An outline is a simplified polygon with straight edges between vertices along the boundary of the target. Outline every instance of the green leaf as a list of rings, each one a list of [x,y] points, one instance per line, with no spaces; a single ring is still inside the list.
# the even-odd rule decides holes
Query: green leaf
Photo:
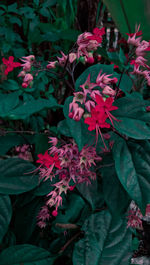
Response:
[[[17,82],[14,80],[10,79],[5,81],[1,84],[2,89],[7,90],[5,91],[10,91],[11,89],[11,91],[15,90],[13,91],[18,90],[19,90],[19,86]],[[6,96],[10,95],[11,96],[12,95],[13,97],[13,94],[6,94]]]
[[[88,264],[89,265],[96,265],[100,264],[105,265],[111,264],[112,265],[126,265],[129,263],[129,259],[132,253],[130,252],[131,248],[131,243],[132,235],[129,230],[127,230],[126,224],[126,220],[119,219],[114,221],[108,211],[103,211],[91,215],[85,222],[82,228],[84,232],[84,238],[77,242],[74,249],[73,256],[73,264],[76,265],[80,264],[84,265]],[[124,257],[126,260],[124,263]]]
[[[8,229],[9,224],[11,219],[12,213],[11,201],[8,195],[4,195],[0,194],[0,244],[2,241],[3,237],[7,231]]]
[[[100,172],[102,176],[102,186],[104,199],[113,217],[121,216],[124,215],[129,205],[130,201],[129,195],[128,194],[125,190],[123,186],[121,184],[117,176],[115,169],[114,161],[112,155],[108,154],[105,154],[102,161],[102,165],[100,171]]]
[[[0,117],[5,118],[3,117],[7,117],[10,112],[18,105],[19,101],[18,92],[12,92],[14,93],[6,94],[0,94]]]
[[[77,223],[77,222],[79,219],[85,206],[85,203],[83,199],[77,194],[73,192],[69,192],[71,193],[67,194],[67,198],[63,200],[63,207],[62,205],[63,212],[60,211],[62,210],[58,210],[58,215],[53,223],[53,224],[60,223]]]
[[[9,18],[10,23],[14,24],[18,24],[20,27],[22,25],[22,21],[17,17],[14,16]]]
[[[102,69],[102,73],[111,74],[113,73],[113,65],[96,64],[96,65],[91,66],[86,69],[78,78],[76,81],[75,87],[77,91],[80,86],[80,85],[84,84],[89,74],[90,74],[90,80],[91,82],[95,82],[97,77],[97,76]]]
[[[33,190],[33,194],[36,196],[41,196],[46,195],[51,192],[54,188],[52,185],[52,181],[51,183],[50,179],[49,179],[45,181],[41,181],[37,187]]]
[[[8,134],[4,136],[0,136],[0,155],[4,155],[13,147],[19,145],[26,144],[29,142],[25,139],[26,137],[24,136],[23,138],[21,135],[13,134]]]
[[[8,12],[10,13],[11,12],[18,13],[17,7],[17,3],[14,3],[8,6]]]
[[[43,134],[37,134],[35,137],[35,154],[37,155],[41,153],[44,154],[46,150],[50,149],[49,148],[48,140],[48,136]]]
[[[132,89],[133,84],[131,79],[128,75],[124,73],[122,76],[120,84],[119,83],[119,82],[121,74],[115,73],[114,72],[113,77],[117,77],[118,78],[118,82],[117,85],[119,84],[119,88],[126,94],[130,93]]]
[[[143,213],[145,209],[145,208],[148,203],[150,203],[150,195],[149,191],[150,187],[150,174],[149,176],[150,168],[150,143],[147,141],[137,141],[139,142],[130,141],[126,142],[126,141],[119,137],[118,138],[113,147],[113,155],[115,162],[115,166],[117,174],[118,177],[125,190],[126,190],[129,195],[131,199],[133,199],[140,208]]]
[[[45,3],[41,4],[45,7],[50,7],[56,4],[58,2],[55,0],[48,0],[46,1],[43,2]]]
[[[5,194],[20,194],[27,191],[31,190],[37,186],[39,181],[38,176],[32,173],[35,168],[35,166],[27,161],[16,158],[11,158],[4,160],[0,160],[0,193]]]
[[[149,113],[146,113],[146,108],[147,102],[143,100],[140,94],[135,92],[131,94],[119,99],[115,101],[114,105],[118,107],[119,108],[111,113],[118,119],[118,121],[114,121],[114,126],[119,132],[135,139],[150,139],[150,130],[145,121],[149,122],[150,117]]]
[[[122,49],[123,48],[120,48],[119,53],[119,58],[121,63],[125,64],[127,60],[127,59]]]
[[[23,206],[22,206],[19,208],[17,210],[14,217],[14,231],[16,236],[17,242],[21,242],[19,243],[21,244],[29,242],[29,240],[31,236],[37,225],[37,217],[41,207],[43,206],[43,201],[41,197],[36,197],[28,203]]]
[[[72,136],[69,129],[67,122],[67,119],[60,121],[58,124],[57,128],[59,133],[68,137],[72,137]]]
[[[98,209],[102,207],[104,204],[104,196],[102,192],[102,188],[101,183],[98,182],[98,179],[96,180],[91,181],[91,184],[82,183],[77,185],[77,188],[80,193],[80,197],[81,196],[83,197],[85,201],[89,203],[92,210]]]
[[[150,25],[148,10],[148,7],[147,0],[137,0],[136,3],[136,9],[135,6],[135,2],[128,0],[120,0],[122,1],[114,0],[104,0],[104,3],[108,9],[114,21],[116,26],[126,39],[127,37],[126,33],[134,33],[135,31],[135,25],[141,25],[141,27],[143,35],[143,39],[149,40],[149,33],[148,33]]]
[[[22,265],[20,264],[29,265],[52,265],[56,257],[51,255],[51,253],[44,249],[32,245],[26,244],[22,245],[18,245],[10,247],[4,250],[0,255],[0,264],[3,265]]]
[[[50,18],[50,14],[49,10],[45,7],[42,7],[39,12],[42,16]]]
[[[61,105],[57,104],[55,98],[51,97],[49,100],[45,99],[29,100],[31,101],[25,102],[24,102],[22,106],[20,106],[13,110],[9,113],[9,118],[14,120],[19,119],[25,119],[31,115],[40,111],[46,108],[50,108],[61,107]]]

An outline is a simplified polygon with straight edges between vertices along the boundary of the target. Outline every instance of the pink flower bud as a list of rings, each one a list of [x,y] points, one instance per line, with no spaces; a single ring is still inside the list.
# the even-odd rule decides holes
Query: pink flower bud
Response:
[[[27,88],[28,86],[28,84],[24,82],[23,81],[22,86],[23,88]]]
[[[30,74],[26,74],[23,80],[23,81],[28,83],[29,85],[33,79],[33,76]]]
[[[71,186],[69,188],[70,191],[73,191],[75,187],[75,185]]]
[[[146,109],[147,112],[150,112],[150,106],[147,106]]]
[[[94,58],[92,57],[88,57],[87,59],[87,63],[92,64],[94,63]]]
[[[58,211],[57,210],[53,210],[52,214],[55,218],[58,214]]]
[[[102,56],[98,54],[97,57],[97,61],[101,61],[102,57]]]
[[[21,71],[18,75],[18,77],[23,77],[24,78],[26,74],[26,72],[25,71]]]
[[[76,60],[77,56],[76,57],[76,53],[70,53],[69,56],[69,62],[71,63]]]

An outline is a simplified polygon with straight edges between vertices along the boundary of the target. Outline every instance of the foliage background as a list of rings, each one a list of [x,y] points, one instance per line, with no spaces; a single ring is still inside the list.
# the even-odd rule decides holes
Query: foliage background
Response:
[[[126,229],[126,209],[133,198],[144,212],[144,208],[149,201],[149,188],[150,184],[149,175],[149,141],[150,136],[149,127],[149,114],[145,117],[144,108],[149,102],[145,103],[142,97],[143,95],[146,100],[149,96],[147,87],[141,87],[141,97],[136,91],[130,95],[131,89],[131,81],[124,75],[120,86],[127,97],[118,100],[118,106],[122,112],[123,125],[115,128],[121,133],[128,135],[129,139],[128,143],[118,135],[114,136],[116,142],[112,153],[103,158],[103,164],[112,164],[111,171],[106,166],[99,172],[97,180],[88,188],[83,184],[65,197],[63,205],[57,218],[52,217],[48,226],[45,230],[41,230],[36,226],[38,212],[45,202],[45,197],[51,190],[50,181],[39,183],[39,176],[31,173],[35,168],[35,162],[39,153],[44,153],[48,148],[48,136],[58,136],[62,135],[74,137],[80,149],[90,139],[84,137],[85,133],[78,124],[78,133],[76,133],[76,123],[72,122],[70,127],[66,111],[71,93],[72,80],[66,73],[40,71],[31,89],[22,89],[21,82],[17,78],[18,70],[16,69],[6,77],[4,73],[4,68],[1,64],[0,103],[0,231],[0,264],[5,265],[27,264],[46,265],[69,264],[86,264],[91,265],[99,264],[124,265],[128,264],[132,254],[132,231]],[[44,64],[46,60],[50,61],[60,55],[60,50],[68,53],[79,34],[84,31],[91,31],[95,25],[101,23],[101,14],[105,14],[105,6],[101,5],[101,1],[87,1],[67,0],[35,0],[31,1],[0,1],[0,35],[1,39],[0,48],[0,60],[13,55],[16,59],[33,53],[39,62]],[[75,73],[76,88],[85,80],[90,70],[93,80],[103,66],[99,64],[87,69],[81,64]],[[30,162],[19,159],[15,151],[15,146],[29,144],[32,157]],[[113,73],[113,66],[108,63],[112,60],[112,53],[101,50],[108,64],[103,70],[109,73]],[[119,55],[115,54],[113,60],[121,66],[125,67],[124,55],[120,49]],[[135,181],[131,187],[123,176],[135,175]],[[69,223],[75,225],[75,229],[69,229],[61,225]],[[116,115],[119,119],[120,113],[116,111]],[[103,183],[100,174],[105,177]],[[142,160],[142,167],[138,166]],[[116,187],[112,190],[112,183]],[[58,123],[65,119],[64,123]],[[144,153],[144,159],[140,159]],[[103,45],[106,46],[106,39]],[[134,126],[131,125],[134,119]],[[124,166],[128,164],[128,169]],[[80,75],[85,70],[84,74]]]

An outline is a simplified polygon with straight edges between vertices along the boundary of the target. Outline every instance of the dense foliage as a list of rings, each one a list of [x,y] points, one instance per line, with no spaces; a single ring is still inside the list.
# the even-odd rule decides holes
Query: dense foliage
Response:
[[[106,31],[104,27],[95,27],[92,32],[81,33],[73,29],[76,10],[76,1],[35,1],[27,5],[26,1],[22,4],[16,3],[6,6],[4,2],[0,5],[1,23],[0,34],[2,38],[1,47],[0,126],[0,235],[1,244],[0,265],[6,265],[28,264],[45,265],[69,264],[78,265],[84,264],[93,265],[99,264],[106,265],[123,265],[132,264],[133,250],[137,249],[142,234],[149,221],[150,215],[150,141],[150,105],[149,101],[150,69],[146,56],[150,50],[150,43],[142,39],[142,31],[137,27],[134,33],[127,34],[128,40],[121,39],[120,47],[114,51],[108,50],[107,45]],[[143,240],[147,256],[150,256],[149,242],[146,236]]]

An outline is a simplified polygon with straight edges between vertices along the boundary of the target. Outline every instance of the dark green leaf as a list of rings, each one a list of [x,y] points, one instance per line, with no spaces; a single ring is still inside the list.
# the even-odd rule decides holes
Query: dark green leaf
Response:
[[[118,121],[114,121],[114,126],[119,132],[135,139],[150,139],[150,130],[145,121],[149,122],[150,117],[149,113],[146,113],[146,108],[147,102],[143,100],[140,94],[136,92],[119,99],[115,101],[114,105],[118,107],[118,110],[116,110],[112,112],[114,116],[118,119]]]
[[[80,264],[84,265],[88,264],[89,265],[96,265],[100,264],[105,265],[111,264],[112,265],[127,265],[131,256],[131,241],[132,237],[131,233],[127,229],[126,224],[126,220],[119,219],[114,221],[108,211],[103,211],[91,215],[85,222],[82,228],[84,232],[84,238],[75,244],[73,255],[73,264],[76,265]],[[124,262],[124,258],[127,260]]]
[[[27,161],[16,158],[11,158],[4,160],[0,160],[0,193],[5,194],[18,194],[31,190],[37,186],[39,181],[38,176],[34,174],[36,173],[31,173],[34,169],[35,171],[35,166]]]
[[[3,237],[7,231],[8,229],[9,224],[11,219],[12,211],[11,203],[10,199],[8,195],[4,195],[0,194],[0,244],[1,242],[3,238]]]
[[[118,179],[115,169],[114,161],[112,155],[108,154],[107,154],[103,157],[102,164],[100,171],[102,175],[102,186],[104,199],[113,217],[120,216],[118,215],[123,215],[126,211],[129,205],[130,200],[129,197],[128,193],[125,190]]]
[[[64,120],[63,120],[59,122],[57,127],[58,129],[58,131],[59,133],[68,137],[72,137],[72,136],[69,129],[67,122],[67,119],[66,119]]]
[[[146,206],[150,201],[150,195],[149,191],[150,187],[150,174],[149,176],[150,168],[150,145],[148,141],[144,141],[134,142],[130,141],[126,142],[126,141],[119,137],[118,138],[114,145],[113,150],[113,154],[115,162],[115,166],[117,174],[118,177],[125,190],[126,190],[130,197],[130,198],[134,200],[143,212],[144,212]]]
[[[1,84],[1,86],[2,88],[7,91],[12,90],[13,91],[14,90],[18,90],[19,89],[19,85],[18,84],[15,80],[10,79],[5,81]],[[10,95],[14,96],[12,95],[14,94],[7,94],[7,96]]]
[[[61,105],[57,104],[55,98],[51,97],[49,100],[45,99],[32,100],[24,103],[23,105],[18,107],[9,113],[9,118],[14,120],[19,119],[25,119],[31,115],[40,111],[46,108],[50,108],[61,107]]]
[[[4,136],[0,136],[0,155],[4,155],[13,147],[19,145],[26,144],[29,142],[24,139],[26,139],[25,136],[23,138],[21,135],[13,134],[8,134]]]
[[[28,203],[18,209],[17,210],[14,217],[14,231],[18,242],[23,243],[27,243],[29,240],[31,236],[37,225],[37,217],[41,207],[44,205],[43,201],[41,197],[36,197]]]
[[[0,264],[3,265],[22,265],[20,264],[29,265],[52,265],[56,257],[52,256],[51,253],[44,249],[31,245],[26,244],[22,245],[18,245],[10,247],[4,250],[0,255]]]
[[[82,183],[77,185],[77,188],[80,193],[81,196],[89,203],[92,210],[99,209],[104,205],[104,200],[103,196],[101,183],[98,182],[98,179],[96,180],[91,181],[91,184]]]
[[[44,154],[47,149],[48,151],[49,145],[48,143],[49,139],[48,141],[48,136],[43,134],[37,134],[35,137],[35,154],[37,155],[41,153]]]
[[[0,97],[0,117],[7,117],[8,115],[18,104],[19,103],[18,92],[12,92],[14,93],[6,94],[1,94]]]
[[[10,23],[14,24],[18,24],[20,27],[22,24],[22,23],[20,19],[16,17],[10,17],[9,19]]]

